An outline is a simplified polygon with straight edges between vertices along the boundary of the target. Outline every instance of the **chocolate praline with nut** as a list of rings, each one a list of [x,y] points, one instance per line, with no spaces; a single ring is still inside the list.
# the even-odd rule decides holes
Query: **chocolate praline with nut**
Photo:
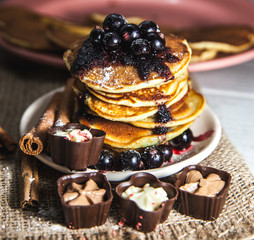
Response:
[[[180,205],[178,210],[183,214],[199,219],[208,220],[213,220],[217,219],[222,211],[224,205],[226,200],[227,195],[231,180],[231,176],[228,172],[214,168],[197,165],[192,165],[183,169],[175,183],[175,185],[178,189],[179,193],[179,197],[178,200]],[[195,195],[195,191],[192,193],[185,190],[181,189],[181,185],[182,186],[189,182],[190,175],[187,175],[189,172],[195,170],[200,172],[203,178],[199,180],[196,179],[198,184],[202,179],[201,184],[202,186],[204,183],[203,179],[211,174],[215,174],[219,176],[222,181],[226,181],[224,187],[214,196],[209,196],[209,194],[205,195],[199,193]]]

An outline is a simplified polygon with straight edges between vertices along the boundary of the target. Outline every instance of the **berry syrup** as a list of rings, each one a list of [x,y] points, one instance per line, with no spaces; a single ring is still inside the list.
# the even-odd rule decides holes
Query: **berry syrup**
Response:
[[[205,133],[200,135],[196,137],[193,137],[193,141],[203,141],[210,137],[214,132],[214,130],[210,130],[206,132]]]
[[[150,54],[146,56],[134,56],[130,50],[118,49],[119,50],[109,52],[104,49],[103,46],[91,44],[90,38],[84,41],[84,42],[78,53],[78,54],[71,67],[70,72],[73,74],[81,74],[87,72],[95,67],[108,67],[113,64],[118,65],[131,65],[137,68],[139,75],[141,79],[146,80],[149,78],[150,73],[154,71],[157,72],[160,77],[167,79],[173,79],[173,76],[169,68],[165,63],[168,62],[177,62],[178,58],[169,53],[169,48],[165,48],[164,53],[159,54],[164,57],[160,58],[153,54]]]

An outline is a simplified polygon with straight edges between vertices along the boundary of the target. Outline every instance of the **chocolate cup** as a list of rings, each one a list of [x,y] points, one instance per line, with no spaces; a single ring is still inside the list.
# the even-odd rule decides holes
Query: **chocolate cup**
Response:
[[[91,140],[84,142],[74,142],[69,140],[64,137],[53,135],[58,131],[64,131],[67,129],[81,129],[81,130],[85,129],[89,130],[87,126],[77,123],[70,123],[60,127],[54,127],[48,130],[50,150],[52,161],[60,165],[66,166],[68,168],[72,170],[82,170],[86,169],[90,165],[95,165],[99,161],[99,157],[103,146],[106,133],[104,131],[96,129],[90,129],[90,131],[93,137]]]
[[[143,232],[150,232],[156,229],[156,226],[160,223],[164,222],[167,218],[178,195],[177,189],[171,184],[164,182],[159,181],[154,175],[144,172],[140,172],[142,173],[137,173],[132,176],[129,181],[118,184],[116,188],[116,192],[118,201],[121,222],[131,226],[137,230]],[[137,187],[143,187],[147,182],[153,187],[158,188],[156,187],[161,187],[167,192],[169,200],[165,201],[161,205],[157,210],[153,211],[146,211],[142,209],[133,201],[122,197],[122,193],[129,187],[133,185]]]
[[[94,226],[98,226],[103,224],[106,222],[113,197],[111,190],[111,186],[106,177],[102,174],[97,172],[91,173],[80,173],[71,175],[67,175],[59,178],[57,182],[58,189],[58,193],[62,206],[65,218],[66,225],[71,229],[86,228],[90,228]],[[63,197],[64,192],[66,191],[66,187],[73,182],[80,184],[83,184],[90,179],[94,180],[97,183],[98,187],[106,189],[106,193],[104,197],[104,201],[100,203],[95,204],[86,206],[71,206],[64,202]]]
[[[196,165],[192,165],[183,169],[175,183],[175,185],[178,189],[179,193],[179,197],[178,200],[180,205],[179,210],[182,214],[191,216],[198,219],[209,220],[213,220],[217,219],[222,210],[224,205],[231,180],[231,176],[228,172],[214,168]],[[204,178],[211,173],[214,173],[219,175],[221,179],[225,181],[225,185],[221,192],[217,196],[213,197],[201,196],[193,194],[182,190],[178,188],[185,184],[186,177],[187,173],[192,170],[196,170],[200,171],[203,177]]]

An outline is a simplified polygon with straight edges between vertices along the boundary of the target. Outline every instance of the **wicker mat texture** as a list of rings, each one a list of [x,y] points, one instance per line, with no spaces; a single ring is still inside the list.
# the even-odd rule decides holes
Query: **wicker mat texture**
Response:
[[[1,162],[0,183],[1,194],[0,227],[1,232],[0,236],[8,238],[17,238],[34,237],[31,239],[138,239],[241,239],[253,237],[254,231],[254,179],[250,172],[246,166],[245,161],[237,152],[230,142],[225,134],[223,133],[220,143],[214,152],[205,160],[201,164],[206,166],[210,166],[225,170],[232,174],[232,182],[226,202],[223,211],[218,219],[214,221],[203,221],[182,215],[175,209],[172,210],[167,221],[159,225],[156,231],[148,234],[144,234],[128,227],[122,227],[118,225],[117,208],[114,201],[107,221],[104,225],[90,229],[71,230],[65,227],[64,220],[56,190],[56,180],[62,174],[42,164],[39,164],[40,173],[40,206],[38,211],[23,211],[20,209],[19,192],[19,183],[20,169],[18,161],[11,161],[7,160]]]
[[[20,168],[19,153],[5,160],[0,160],[0,239],[254,239],[254,179],[243,158],[237,151],[223,131],[221,140],[214,152],[200,164],[213,167],[228,171],[232,176],[231,187],[223,211],[216,221],[204,221],[181,215],[174,207],[165,223],[159,225],[156,231],[148,234],[144,234],[128,227],[118,225],[117,207],[115,202],[113,202],[108,220],[104,225],[90,229],[71,230],[65,227],[63,215],[56,190],[56,180],[61,174],[39,162],[40,190],[40,207],[36,210],[21,210],[20,205]],[[29,104],[43,94],[64,84],[65,80],[70,75],[64,70],[55,69],[17,60],[4,54],[0,58],[0,100],[1,104],[0,125],[18,141],[19,136],[18,132],[20,117]]]

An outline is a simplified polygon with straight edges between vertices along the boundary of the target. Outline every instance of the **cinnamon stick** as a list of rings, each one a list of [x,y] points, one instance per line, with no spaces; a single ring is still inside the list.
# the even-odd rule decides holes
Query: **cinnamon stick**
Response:
[[[39,177],[37,164],[37,160],[31,156],[26,155],[22,153],[21,160],[21,207],[24,209],[31,207],[38,207],[39,205]]]
[[[5,159],[11,154],[15,152],[17,148],[17,144],[11,136],[0,126],[0,160]]]
[[[54,94],[45,110],[39,120],[35,127],[34,127],[20,138],[19,143],[20,149],[26,154],[31,155],[35,155],[39,154],[45,149],[47,141],[47,132],[49,128],[53,126],[55,119],[57,109],[62,96],[62,92],[58,92]]]
[[[15,152],[17,147],[17,144],[13,138],[0,126],[0,143],[10,152]]]
[[[72,88],[72,86],[74,82],[74,78],[69,78],[67,81],[63,94],[62,100],[61,100],[58,111],[56,117],[55,121],[54,126],[61,126],[66,125],[66,124],[71,122],[74,106],[74,92]]]
[[[4,146],[0,143],[0,160],[5,159],[7,157],[8,153],[8,152]]]

